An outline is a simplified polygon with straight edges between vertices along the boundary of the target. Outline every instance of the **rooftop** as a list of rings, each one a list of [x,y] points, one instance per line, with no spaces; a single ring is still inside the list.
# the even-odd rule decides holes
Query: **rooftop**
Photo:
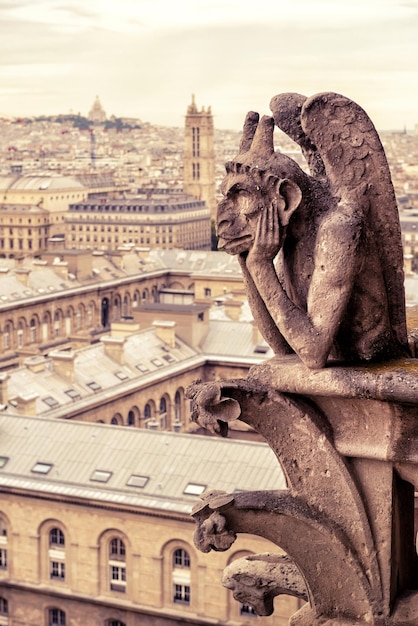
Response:
[[[213,437],[125,428],[115,426],[25,417],[17,418],[0,414],[0,484],[2,488],[22,489],[45,495],[92,500],[122,506],[131,506],[174,513],[189,514],[199,495],[204,490],[213,488],[228,491],[285,489],[285,480],[274,455],[267,444],[224,439]]]

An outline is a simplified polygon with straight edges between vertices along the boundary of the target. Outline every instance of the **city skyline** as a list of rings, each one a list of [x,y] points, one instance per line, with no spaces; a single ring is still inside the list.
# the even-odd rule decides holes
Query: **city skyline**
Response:
[[[309,95],[323,91],[336,91],[356,100],[368,113],[379,130],[413,128],[418,121],[418,74],[416,70],[418,13],[418,0],[357,0],[342,4],[327,0],[312,3],[308,0],[264,0],[256,6],[248,1],[179,0],[175,4],[167,0],[91,0],[87,6],[82,0],[42,0],[36,4],[27,0],[0,0],[1,62],[0,115],[16,116],[51,115],[73,112],[87,115],[95,97],[99,96],[107,115],[134,117],[153,124],[181,127],[193,92],[198,107],[212,106],[215,127],[239,130],[246,112],[251,109],[268,114],[270,98],[280,92],[295,91]]]

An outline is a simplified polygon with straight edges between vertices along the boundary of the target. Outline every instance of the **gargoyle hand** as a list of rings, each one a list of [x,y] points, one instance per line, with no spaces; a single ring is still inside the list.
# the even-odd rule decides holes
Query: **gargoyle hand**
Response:
[[[253,244],[248,254],[246,262],[249,267],[254,262],[266,261],[270,262],[275,258],[282,246],[284,237],[284,229],[280,222],[277,200],[274,197],[263,209],[260,213]]]

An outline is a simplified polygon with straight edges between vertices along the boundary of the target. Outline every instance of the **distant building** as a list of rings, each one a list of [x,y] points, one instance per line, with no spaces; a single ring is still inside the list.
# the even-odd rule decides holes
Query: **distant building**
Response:
[[[47,249],[48,241],[50,234],[50,215],[48,211],[37,206],[31,205],[0,204],[0,257],[5,258],[21,257],[23,255],[38,255]]]
[[[64,250],[57,248],[43,254],[41,259],[0,259],[0,370],[18,365],[27,357],[47,354],[54,349],[69,349],[97,342],[104,333],[109,332],[111,325],[131,316],[141,307],[148,320],[150,313],[143,308],[147,305],[158,304],[162,292],[167,289],[186,290],[193,293],[196,301],[210,304],[214,298],[223,297],[228,293],[242,289],[242,279],[237,259],[223,253],[200,251],[134,249],[129,252],[119,251],[111,255],[85,250]],[[162,319],[163,310],[154,310],[154,319]],[[180,329],[183,324],[180,319],[175,318]]]
[[[213,119],[211,107],[203,107],[199,112],[193,94],[192,102],[188,107],[185,122],[184,174],[183,187],[185,192],[205,201],[210,210],[211,216],[215,218],[216,208],[215,169],[214,134]]]
[[[175,248],[197,250],[210,250],[210,212],[204,201],[187,194],[166,189],[149,189],[130,197],[115,198],[94,196],[80,202],[70,204],[68,212],[65,217],[66,242],[67,248],[110,251],[122,246],[142,246],[162,248]]]
[[[185,396],[185,390],[195,379],[208,380],[245,377],[251,366],[273,356],[271,349],[261,341],[250,322],[228,320],[209,320],[209,305],[167,305],[146,306],[144,316],[140,310],[130,319],[111,324],[111,331],[101,337],[101,341],[78,349],[74,340],[72,349],[50,350],[48,356],[30,356],[22,360],[22,366],[3,372],[0,381],[0,410],[3,414],[53,417],[59,419],[95,422],[150,429],[184,431],[189,429],[189,404]]]
[[[139,430],[92,424],[24,417],[8,417],[0,413],[0,487],[2,494],[0,506],[0,624],[18,626],[72,626],[78,624],[101,626],[208,626],[233,624],[239,626],[253,624],[255,616],[249,606],[235,601],[230,591],[221,586],[221,572],[231,561],[250,554],[280,550],[276,545],[255,536],[240,535],[229,551],[202,555],[193,544],[194,523],[189,515],[201,492],[215,487],[227,491],[284,489],[285,480],[272,451],[263,443],[250,443],[211,437]],[[275,615],[262,618],[266,626],[287,626],[290,615],[302,604],[289,595],[275,598]]]
[[[45,210],[48,221],[42,234],[42,240],[51,236],[64,234],[64,218],[67,213],[70,203],[80,202],[86,199],[89,194],[120,192],[121,188],[116,186],[112,177],[108,175],[65,176],[57,174],[31,174],[4,176],[0,176],[0,205],[5,224],[23,224],[25,210],[21,216],[22,222],[13,222],[18,206],[23,205],[28,212],[28,206],[36,207],[40,210]],[[40,246],[39,242],[32,248],[46,249],[45,240]],[[25,253],[30,254],[29,247]],[[33,218],[28,215],[28,220]],[[0,254],[4,253],[0,248]]]
[[[99,100],[99,96],[96,96],[95,100],[88,114],[88,119],[96,123],[103,123],[107,120],[106,114]]]

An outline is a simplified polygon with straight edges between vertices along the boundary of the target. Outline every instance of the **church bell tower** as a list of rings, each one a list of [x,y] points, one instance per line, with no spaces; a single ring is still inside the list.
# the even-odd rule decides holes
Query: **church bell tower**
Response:
[[[188,107],[185,122],[184,176],[183,185],[183,191],[205,201],[211,212],[211,217],[215,219],[216,211],[215,178],[215,158],[213,142],[214,137],[213,118],[210,105],[205,111],[205,106],[199,111],[196,105],[194,95],[192,95],[192,102]]]

